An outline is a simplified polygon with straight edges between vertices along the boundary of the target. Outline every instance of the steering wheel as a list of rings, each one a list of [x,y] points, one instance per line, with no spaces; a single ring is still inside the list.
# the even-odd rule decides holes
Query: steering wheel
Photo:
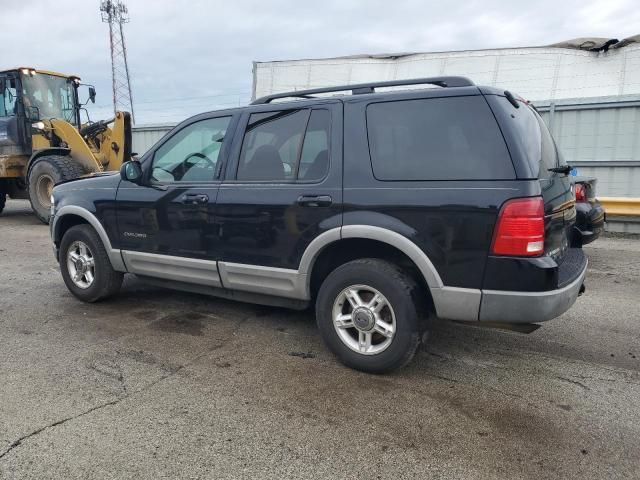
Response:
[[[186,165],[191,157],[196,157],[204,160],[208,162],[208,166],[210,166],[215,169],[215,163],[205,155],[199,152],[195,152],[188,155],[185,158],[181,164]]]

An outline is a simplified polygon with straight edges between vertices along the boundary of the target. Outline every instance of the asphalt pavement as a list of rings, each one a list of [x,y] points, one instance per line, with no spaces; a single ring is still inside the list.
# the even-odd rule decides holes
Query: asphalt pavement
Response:
[[[438,321],[426,345],[408,367],[392,375],[372,376],[345,368],[322,346],[312,314],[221,300],[146,286],[135,278],[127,278],[118,297],[95,305],[82,304],[68,293],[51,252],[48,229],[30,214],[27,202],[10,201],[0,219],[0,479],[323,478],[456,479],[595,479],[640,478],[640,239],[604,237],[585,249],[590,261],[585,293],[570,311],[528,335]]]

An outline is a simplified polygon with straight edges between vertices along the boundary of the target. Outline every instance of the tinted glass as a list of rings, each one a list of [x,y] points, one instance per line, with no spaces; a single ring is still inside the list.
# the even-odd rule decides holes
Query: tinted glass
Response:
[[[252,114],[249,120],[244,138],[238,166],[237,179],[249,181],[275,181],[294,180],[296,176],[304,134],[309,116],[309,110],[284,111]]]
[[[304,181],[318,181],[325,177],[329,167],[329,146],[330,124],[330,112],[327,110],[312,110],[304,140],[300,162],[299,169],[298,179]]]
[[[371,104],[367,109],[367,124],[371,156],[375,177],[381,180],[445,180],[468,179],[507,179],[516,178],[513,166],[503,138],[493,114],[482,96],[470,96],[412,100]]]
[[[514,108],[505,97],[496,96],[496,100],[508,115],[507,120],[514,122],[516,127],[512,132],[516,136],[514,140],[521,146],[523,155],[533,176],[547,177],[549,174],[547,169],[555,167],[564,162],[546,125],[540,116],[530,107],[521,102],[520,108]]]
[[[554,140],[546,125],[540,116],[536,113],[532,112],[534,114],[539,126],[541,134],[541,155],[542,165],[545,170],[556,167],[561,163],[565,163],[558,151]]]
[[[179,131],[165,143],[155,152],[152,167],[152,179],[162,183],[179,182],[210,181],[214,179],[217,162],[224,137],[231,117],[223,117],[204,120],[191,124]]]

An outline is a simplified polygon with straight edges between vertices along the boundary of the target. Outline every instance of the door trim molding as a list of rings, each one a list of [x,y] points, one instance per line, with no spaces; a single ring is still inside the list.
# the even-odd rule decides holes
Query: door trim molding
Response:
[[[223,287],[230,289],[279,296],[301,300],[306,300],[310,298],[307,289],[307,275],[297,270],[255,265],[222,262],[217,262]]]
[[[380,241],[397,248],[408,256],[420,270],[431,292],[438,317],[461,320],[477,320],[481,294],[480,290],[445,286],[433,264],[424,252],[413,242],[399,233],[380,227],[365,225],[348,225],[328,230],[314,239],[305,249],[298,270],[265,266],[179,257],[152,253],[123,250],[114,250],[123,260],[123,270],[139,275],[201,285],[282,297],[299,300],[310,300],[310,281],[312,269],[319,254],[325,247],[343,238],[365,238]]]
[[[218,287],[222,286],[218,269],[218,262],[214,261],[134,251],[122,250],[122,256],[128,272],[139,275],[207,286]]]

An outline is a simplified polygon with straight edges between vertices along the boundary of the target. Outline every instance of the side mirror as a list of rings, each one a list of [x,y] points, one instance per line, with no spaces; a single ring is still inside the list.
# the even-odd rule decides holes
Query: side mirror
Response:
[[[89,100],[94,104],[95,104],[96,92],[95,87],[91,86],[90,85],[88,89],[89,91]]]
[[[122,180],[125,180],[133,183],[140,184],[142,180],[143,174],[141,164],[138,160],[133,160],[123,163],[120,170],[120,175]]]
[[[41,120],[40,115],[39,108],[35,106],[30,106],[25,109],[26,110],[25,115],[26,113],[27,119],[31,122],[37,122]]]
[[[0,94],[2,94],[3,95],[6,89],[6,79],[4,78],[0,78]]]

